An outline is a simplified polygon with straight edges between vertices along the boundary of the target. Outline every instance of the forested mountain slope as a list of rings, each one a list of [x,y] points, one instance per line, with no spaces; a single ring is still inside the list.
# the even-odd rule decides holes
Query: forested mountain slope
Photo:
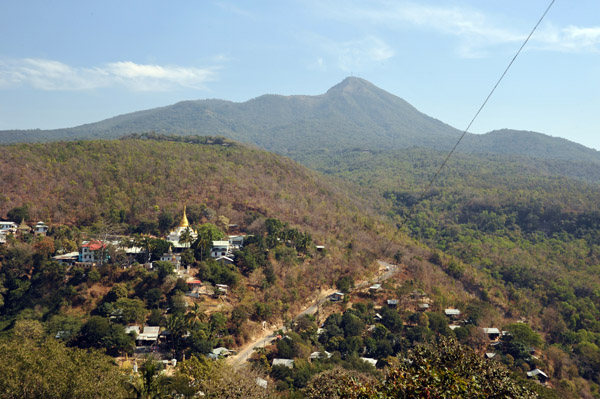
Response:
[[[357,303],[343,315],[331,315],[327,339],[289,332],[294,347],[277,346],[278,354],[300,358],[298,370],[288,375],[275,368],[270,376],[284,382],[280,387],[304,387],[308,378],[324,369],[306,363],[311,347],[321,345],[339,353],[333,361],[364,371],[358,354],[367,353],[382,359],[442,334],[483,350],[487,346],[480,327],[509,325],[522,317],[545,338],[533,334],[533,345],[544,353],[544,361],[535,363],[521,344],[502,348],[502,361],[522,376],[530,364],[540,364],[570,397],[597,387],[595,371],[600,340],[598,297],[600,281],[594,273],[599,263],[597,185],[553,176],[539,176],[536,164],[529,165],[530,172],[500,156],[456,155],[440,182],[416,207],[403,232],[394,236],[395,227],[381,217],[383,213],[398,223],[445,154],[425,149],[379,152],[349,151],[346,156],[312,159],[313,166],[333,176],[324,176],[282,156],[247,147],[221,138],[144,135],[118,140],[79,141],[4,146],[0,167],[0,216],[25,206],[32,220],[43,219],[56,228],[47,240],[29,236],[0,247],[1,330],[14,326],[64,318],[75,306],[80,334],[70,342],[77,346],[96,345],[85,328],[108,317],[113,306],[138,304],[142,321],[156,313],[149,310],[158,304],[166,327],[181,317],[165,308],[176,309],[188,318],[194,315],[174,301],[182,296],[159,272],[149,272],[140,267],[120,270],[115,264],[104,267],[96,278],[68,271],[47,258],[66,241],[59,224],[70,225],[70,234],[90,235],[103,226],[130,235],[168,229],[186,203],[193,223],[219,216],[243,231],[267,235],[269,248],[242,254],[227,271],[197,258],[191,261],[203,280],[235,286],[231,301],[218,318],[198,322],[193,342],[172,343],[183,353],[206,353],[216,346],[244,342],[260,320],[281,320],[319,289],[331,287],[348,290],[353,282],[371,274],[377,257],[399,263],[399,273],[380,296],[356,292]],[[403,308],[396,311],[381,310],[386,327],[366,333],[366,323],[374,323],[374,305],[395,297],[403,298]],[[268,235],[288,230],[325,246],[327,251],[300,250],[287,240]],[[454,333],[441,313],[448,305],[462,308],[469,317]],[[426,314],[415,310],[414,291],[432,297],[433,310]],[[122,353],[127,347],[106,348],[113,353]],[[557,345],[554,349],[544,348],[544,342]],[[408,233],[426,245],[407,239]]]
[[[600,207],[597,200],[600,195],[600,170],[596,164],[546,160],[512,156],[455,154],[425,196],[419,200],[421,194],[447,153],[421,149],[403,151],[349,152],[336,157],[322,158],[313,164],[315,168],[378,191],[382,198],[380,210],[404,225],[403,229],[413,237],[446,255],[451,255],[490,277],[489,284],[482,293],[483,297],[503,305],[506,312],[525,316],[538,330],[543,332],[547,343],[570,354],[568,363],[577,367],[579,376],[598,384],[600,380],[596,371],[600,366],[600,296],[600,279],[598,273],[600,262]],[[441,261],[441,265],[452,275],[467,285],[473,271]],[[554,361],[564,365],[567,358],[562,354]]]
[[[371,150],[423,147],[448,151],[462,132],[420,112],[404,100],[387,92],[360,78],[350,77],[318,96],[292,96],[266,95],[241,103],[219,100],[184,101],[170,106],[136,112],[73,128],[50,130],[0,131],[0,143],[86,139],[105,139],[121,137],[128,134],[148,132],[183,135],[219,135],[243,142],[255,144],[265,149],[286,155],[303,162],[307,153],[322,152],[326,153],[355,148]],[[563,139],[553,138],[539,133],[503,130],[481,135],[468,134],[458,150],[470,153],[483,153],[514,154],[552,159],[600,162],[600,155],[596,151]]]

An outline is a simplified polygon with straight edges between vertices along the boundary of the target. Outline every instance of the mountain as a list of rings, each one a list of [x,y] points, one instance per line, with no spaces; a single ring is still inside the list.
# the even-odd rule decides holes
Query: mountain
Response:
[[[360,78],[349,77],[323,94],[316,96],[296,95],[292,96],[266,95],[241,103],[219,100],[184,101],[169,106],[136,112],[73,128],[52,130],[0,131],[0,143],[117,138],[128,134],[154,131],[160,133],[183,135],[217,135],[252,144],[302,161],[308,155],[356,148],[365,150],[394,149],[423,147],[446,151],[452,147],[462,132],[420,112],[404,100],[387,92]],[[470,153],[514,154],[553,159],[600,162],[599,152],[572,142],[538,133],[501,130],[482,135],[467,135],[457,150]]]

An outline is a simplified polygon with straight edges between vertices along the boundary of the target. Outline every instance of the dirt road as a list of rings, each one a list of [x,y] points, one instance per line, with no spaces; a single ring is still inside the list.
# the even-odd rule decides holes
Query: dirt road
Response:
[[[252,354],[255,349],[266,346],[266,344],[276,338],[275,332],[282,328],[282,326],[275,326],[274,328],[267,330],[235,355],[229,358],[229,362],[235,367],[238,367],[245,363]],[[376,282],[381,282],[393,276],[397,272],[398,268],[397,266],[378,259],[377,261],[380,267],[384,269],[384,273],[380,275],[371,281],[365,281],[354,287],[353,291],[359,290],[367,287]],[[294,320],[303,315],[312,314],[316,313],[319,307],[328,300],[330,295],[337,291],[332,289],[322,292],[319,296],[313,303],[294,317]]]

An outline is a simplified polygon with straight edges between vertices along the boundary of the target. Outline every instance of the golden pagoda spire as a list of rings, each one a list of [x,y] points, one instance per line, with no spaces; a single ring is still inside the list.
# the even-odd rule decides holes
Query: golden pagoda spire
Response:
[[[185,204],[183,210],[183,214],[180,224],[179,228],[180,227],[185,228],[189,227],[189,223],[186,214],[186,205]]]

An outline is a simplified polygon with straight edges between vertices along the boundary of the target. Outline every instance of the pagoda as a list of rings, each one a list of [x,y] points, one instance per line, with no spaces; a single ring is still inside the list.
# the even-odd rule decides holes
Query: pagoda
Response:
[[[193,230],[190,226],[189,222],[186,215],[186,206],[184,205],[182,218],[179,224],[175,229],[171,231],[167,237],[167,241],[169,241],[174,249],[180,251],[190,245],[186,242],[187,243],[180,242],[180,238],[185,231],[189,229],[191,235],[194,240],[197,238],[197,232]]]

